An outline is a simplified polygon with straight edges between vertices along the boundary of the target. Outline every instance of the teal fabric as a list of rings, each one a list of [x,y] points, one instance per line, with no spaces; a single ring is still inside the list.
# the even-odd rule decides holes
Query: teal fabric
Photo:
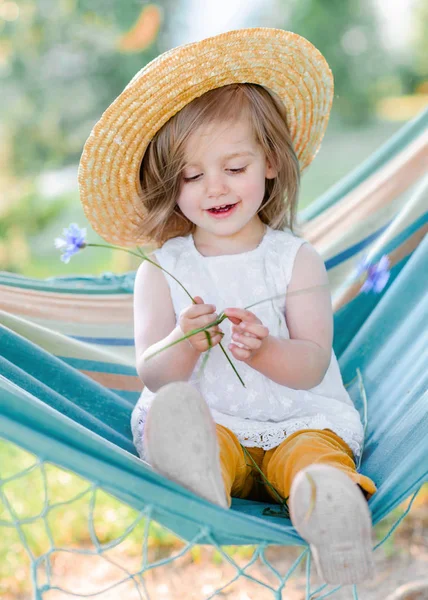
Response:
[[[355,169],[306,208],[301,214],[302,221],[308,221],[314,218],[320,214],[326,209],[332,206],[346,194],[354,189],[363,181],[373,174],[401,151],[423,131],[428,127],[428,107],[416,117],[405,125],[373,154],[368,157],[361,165],[358,165]]]
[[[287,519],[264,514],[264,509],[276,506],[234,498],[231,511],[225,511],[207,502],[155,473],[137,457],[131,439],[130,418],[135,399],[134,392],[114,393],[79,372],[79,368],[88,369],[88,362],[79,363],[79,359],[55,357],[7,327],[0,325],[0,435],[34,453],[43,461],[51,461],[82,475],[138,510],[154,506],[153,518],[187,540],[193,539],[205,527],[206,537],[198,540],[224,545],[235,544],[293,544],[302,542]],[[363,413],[360,388],[356,376],[360,371],[368,401],[368,418],[366,442],[360,470],[375,481],[379,489],[369,502],[375,524],[428,479],[428,358],[426,341],[428,337],[427,301],[428,267],[428,239],[425,238],[412,254],[395,265],[386,289],[378,296],[361,294],[336,313],[334,345],[345,382],[359,410]],[[72,277],[38,281],[11,274],[0,275],[0,283],[28,290],[54,291],[60,294],[92,294],[100,299],[108,295],[132,293],[134,273],[119,276],[108,274],[101,277]],[[312,218],[362,181],[419,134],[428,122],[428,110],[409,125],[370,161],[342,182],[328,197],[320,199],[306,215]],[[423,226],[427,219],[427,213],[420,215],[385,246],[381,251],[391,253]],[[129,367],[96,363],[89,366],[107,372],[129,374]],[[326,267],[331,268],[346,257],[336,256]],[[382,230],[363,242],[368,244],[381,235]],[[346,251],[357,253],[354,247]]]
[[[345,382],[352,377],[358,367],[361,371],[368,400],[368,422],[363,463],[363,471],[376,482],[380,491],[371,498],[370,506],[376,521],[381,519],[423,482],[428,479],[428,365],[428,299],[427,295],[428,275],[428,240],[426,236],[416,252],[403,265],[399,274],[395,273],[395,278],[387,292],[361,325],[357,333],[341,356],[340,365]],[[363,296],[358,296],[347,308],[347,312],[360,311],[369,300]],[[355,383],[350,390],[353,398],[361,411],[360,397]]]
[[[103,294],[132,293],[134,285],[135,273],[131,272],[119,275],[111,273],[105,273],[97,277],[89,276],[68,276],[48,278],[43,280],[26,277],[15,273],[1,272],[1,283],[7,285],[11,285],[25,289],[60,292],[78,294]]]
[[[86,378],[70,366],[2,326],[1,331],[1,371],[0,435],[50,460],[77,471],[139,510],[149,501],[157,507],[157,519],[185,539],[192,539],[202,523],[213,529],[219,544],[275,543],[295,544],[299,538],[287,519],[263,515],[266,504],[234,499],[231,511],[225,512],[159,476],[135,456],[129,425],[132,403]],[[383,295],[377,298],[373,307],[373,296],[360,295],[336,315],[336,339],[339,344],[341,335],[350,336],[344,324],[352,320],[355,333],[340,356],[340,365],[346,382],[352,381],[360,369],[368,399],[368,417],[367,440],[361,470],[376,482],[379,490],[370,501],[374,524],[382,518],[428,478],[428,382],[426,341],[428,337],[427,304],[427,273],[428,239],[424,239],[410,258],[397,265],[391,282]],[[358,407],[362,410],[358,381],[348,388]]]

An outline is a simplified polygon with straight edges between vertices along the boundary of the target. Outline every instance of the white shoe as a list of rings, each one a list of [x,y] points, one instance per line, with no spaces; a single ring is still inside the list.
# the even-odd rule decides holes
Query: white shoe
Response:
[[[290,493],[289,504],[291,521],[299,534],[309,543],[319,574],[326,583],[345,585],[359,583],[374,576],[374,564],[372,554],[371,525],[371,515],[366,501],[358,486],[344,473],[337,469],[326,465],[313,465],[299,472],[293,482]]]
[[[229,506],[221,472],[218,443],[215,425],[208,407],[202,395],[191,385],[185,382],[175,382],[163,386],[154,397],[147,416],[144,434],[144,449],[149,462],[156,471],[211,502],[225,508]]]

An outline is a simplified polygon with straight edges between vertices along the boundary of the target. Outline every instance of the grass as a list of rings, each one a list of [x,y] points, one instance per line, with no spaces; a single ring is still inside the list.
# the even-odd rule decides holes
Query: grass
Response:
[[[37,457],[0,438],[0,598],[8,593],[21,594],[30,592],[30,557],[34,560],[44,555],[57,549],[83,548],[93,552],[111,542],[120,541],[120,550],[130,557],[141,555],[141,547],[147,521],[138,512],[100,489],[95,489],[90,482],[69,471],[48,463],[40,463]],[[159,560],[182,548],[184,542],[152,520],[149,527],[148,546],[149,562]],[[201,547],[195,546],[190,553],[194,562],[201,560]],[[248,555],[248,547],[227,550],[233,554]],[[213,554],[214,565],[223,561],[219,552]],[[19,533],[14,523],[20,522]],[[124,534],[132,527],[129,535]]]
[[[35,456],[4,440],[0,440],[0,530],[0,596],[13,598],[30,591],[30,556],[35,559],[54,549],[82,548],[93,552],[109,542],[119,541],[118,547],[129,558],[141,556],[146,521],[138,512],[99,489],[94,489],[91,483],[75,474],[49,463],[40,463]],[[150,562],[159,560],[181,550],[184,543],[163,527],[152,521],[149,526],[148,555]],[[375,527],[375,537],[380,540],[403,511],[401,506]],[[428,484],[426,484],[416,505],[417,518],[428,522]],[[255,546],[231,547],[223,548],[227,554],[241,558],[250,558],[254,551]],[[387,557],[398,551],[394,535],[385,543],[384,552]],[[194,546],[190,553],[192,562],[200,562],[205,556],[200,546]],[[220,564],[225,560],[217,550],[211,554],[211,563]],[[21,537],[13,523],[14,519],[21,522]],[[406,522],[408,527],[412,519],[412,512]],[[398,529],[395,536],[400,535],[403,527]],[[89,525],[93,521],[93,534]],[[133,526],[128,535],[123,535]]]

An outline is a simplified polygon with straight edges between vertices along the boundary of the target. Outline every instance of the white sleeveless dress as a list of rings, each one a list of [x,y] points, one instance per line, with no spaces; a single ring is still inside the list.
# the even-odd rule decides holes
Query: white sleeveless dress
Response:
[[[201,363],[205,354],[201,355],[189,381],[201,392],[210,408],[214,421],[225,426],[235,433],[242,445],[250,447],[260,447],[267,450],[277,446],[290,434],[303,429],[331,429],[349,445],[356,458],[360,455],[363,438],[363,429],[360,417],[343,384],[336,357],[333,351],[329,367],[321,383],[309,390],[296,390],[276,383],[244,363],[234,359],[228,350],[231,339],[231,322],[226,320],[220,325],[224,335],[222,344],[245,383],[243,387],[218,345],[211,350],[205,369],[200,373]],[[215,304],[217,315],[226,307],[245,307],[261,300],[276,296],[280,297],[249,309],[269,328],[270,335],[290,339],[286,321],[286,305],[285,294],[290,281],[295,258],[299,248],[306,241],[287,231],[279,231],[268,227],[260,245],[252,250],[238,254],[205,257],[196,249],[192,235],[170,239],[154,253],[160,265],[175,276],[193,296],[201,296],[205,303]],[[135,445],[140,456],[144,459],[143,434],[145,416],[155,394],[145,387],[133,412],[131,425]],[[190,302],[182,288],[166,274],[176,317]]]

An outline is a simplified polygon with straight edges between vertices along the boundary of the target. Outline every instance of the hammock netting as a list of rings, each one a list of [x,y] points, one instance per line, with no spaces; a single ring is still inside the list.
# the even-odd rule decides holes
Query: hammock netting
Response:
[[[54,278],[42,281],[2,272],[0,284],[0,592],[5,598],[14,586],[13,562],[18,554],[25,556],[29,567],[33,597],[38,600],[79,597],[106,598],[150,598],[146,583],[147,574],[207,545],[214,547],[235,574],[227,583],[197,598],[225,597],[229,588],[245,579],[254,582],[256,598],[286,598],[290,575],[306,564],[306,599],[327,597],[336,591],[332,586],[314,586],[309,549],[287,519],[278,515],[278,505],[235,499],[227,512],[157,474],[137,456],[131,439],[130,416],[142,386],[135,372],[132,313],[133,274]],[[428,190],[427,166],[428,114],[428,110],[404,127],[375,154],[301,214],[304,235],[324,257],[330,279],[335,315],[334,346],[345,383],[366,425],[365,445],[360,470],[374,480],[379,490],[369,501],[374,525],[380,521],[428,480],[427,308],[428,256],[427,222]],[[68,589],[62,588],[55,570],[60,554],[73,566],[76,555],[84,556],[90,565],[97,559],[117,574],[116,581],[82,591],[78,574]],[[363,253],[375,261],[387,253],[391,261],[391,277],[380,295],[360,293],[355,271]],[[288,573],[280,573],[269,556],[270,546],[301,546],[301,551]],[[168,558],[156,558],[150,541],[152,535],[171,537],[178,541]],[[130,538],[139,550],[135,560],[119,561],[114,551],[124,547]],[[246,561],[238,560],[229,547],[249,547]],[[76,545],[63,546],[62,535],[74,528]],[[252,566],[259,561],[265,566],[265,578],[252,575]],[[85,518],[73,524],[75,507],[81,507]],[[120,523],[111,521],[112,508]]]

